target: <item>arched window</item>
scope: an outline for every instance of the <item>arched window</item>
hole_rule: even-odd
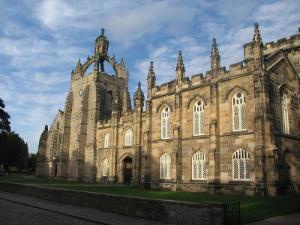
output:
[[[196,102],[193,107],[193,132],[194,136],[200,135],[204,134],[204,102],[201,100],[200,100]]]
[[[106,133],[108,134],[105,134],[104,139],[104,148],[109,148],[110,144],[110,134]]]
[[[244,94],[241,92],[237,92],[232,98],[232,113],[233,127],[233,131],[239,131],[246,130],[247,128],[247,116],[245,98]]]
[[[249,154],[246,150],[242,149],[239,149],[233,153],[232,160],[232,172],[233,180],[249,180],[250,178],[250,159]]]
[[[103,161],[103,176],[108,177],[109,173],[109,165],[108,160],[106,157]]]
[[[164,154],[160,157],[160,178],[163,179],[170,179],[171,177],[171,157],[166,153]]]
[[[192,179],[195,180],[206,180],[207,178],[207,163],[205,154],[201,153],[203,152],[197,151],[192,157]]]
[[[169,124],[170,112],[170,108],[168,107],[166,107],[162,110],[161,115],[161,138],[164,139],[168,139],[169,137]]]
[[[124,145],[127,146],[132,146],[133,133],[131,129],[128,129],[125,133]]]
[[[289,119],[288,112],[287,101],[287,97],[285,93],[283,92],[281,92],[280,100],[281,108],[281,114],[282,128],[282,132],[286,134],[289,134]]]

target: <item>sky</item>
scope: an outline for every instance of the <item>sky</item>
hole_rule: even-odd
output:
[[[93,55],[95,38],[100,34],[102,27],[110,42],[109,55],[115,54],[118,61],[123,57],[129,72],[129,89],[132,96],[140,80],[142,84],[142,89],[146,90],[146,79],[150,60],[154,62],[157,85],[175,79],[175,73],[178,51],[182,50],[187,76],[199,73],[205,73],[210,67],[209,61],[212,37],[216,37],[220,53],[222,66],[226,66],[243,60],[243,44],[252,40],[253,34],[253,24],[258,21],[264,43],[293,35],[297,33],[300,26],[300,0],[280,0],[276,1],[252,0],[201,1],[197,0],[181,1],[177,0],[161,1],[152,1],[118,0],[114,1],[86,0],[77,1],[67,0],[0,0],[0,96],[6,104],[6,111],[10,114],[12,130],[20,134],[28,144],[30,153],[37,152],[39,137],[46,123],[50,126],[59,108],[63,109],[66,96],[70,87],[70,72],[74,69],[79,58],[84,62],[88,55]]]

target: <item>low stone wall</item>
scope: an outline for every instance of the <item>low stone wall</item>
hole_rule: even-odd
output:
[[[58,188],[52,188],[35,186],[31,185],[0,182],[0,190],[20,194],[36,197],[41,199],[79,206],[93,208],[134,217],[139,217],[148,219],[161,221],[166,223],[188,225],[196,224],[207,225],[219,225],[224,224],[224,204],[212,203],[205,203],[201,204],[197,203],[182,202],[166,200],[157,200],[144,198],[113,195],[69,190]]]

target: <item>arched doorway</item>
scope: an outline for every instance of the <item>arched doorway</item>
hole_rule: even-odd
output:
[[[125,184],[130,185],[132,177],[132,158],[128,156],[127,157],[123,159],[122,168],[123,166],[123,178],[124,178],[123,180]]]

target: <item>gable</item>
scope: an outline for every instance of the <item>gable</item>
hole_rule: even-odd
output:
[[[278,75],[277,79],[281,80],[282,81],[290,81],[297,80],[298,76],[296,71],[294,68],[286,55],[283,50],[280,50],[272,54],[266,58],[266,71]]]

